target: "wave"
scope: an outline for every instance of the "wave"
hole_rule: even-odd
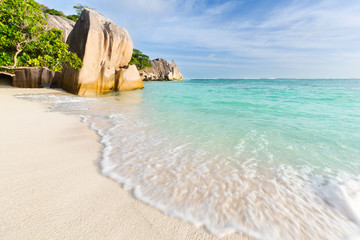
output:
[[[135,104],[129,106],[105,99],[82,98],[66,95],[46,95],[21,95],[17,97],[52,103],[51,111],[57,111],[81,117],[90,127],[98,133],[104,146],[101,162],[101,173],[122,184],[125,189],[132,190],[134,196],[170,215],[175,216],[199,226],[203,226],[209,231],[220,236],[236,232],[241,232],[260,239],[356,239],[359,233],[360,225],[360,178],[356,175],[333,169],[324,169],[322,172],[310,165],[293,166],[277,160],[274,152],[267,148],[271,140],[253,131],[239,140],[232,152],[221,151],[206,144],[199,143],[197,138],[190,141],[191,137],[174,136],[165,129],[159,128],[143,116]]]

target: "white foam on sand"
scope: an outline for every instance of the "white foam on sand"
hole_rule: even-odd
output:
[[[332,207],[341,213],[356,225],[360,230],[360,181],[359,177],[355,178],[347,175],[343,173],[338,176],[327,179],[325,183],[322,184],[320,189],[318,190],[323,199]]]
[[[252,159],[239,163],[233,156],[213,155],[202,149],[193,149],[186,142],[181,145],[172,143],[168,136],[157,134],[142,121],[138,119],[130,119],[126,116],[121,114],[112,114],[110,118],[114,125],[105,132],[93,126],[102,137],[102,142],[105,146],[103,153],[102,168],[102,173],[123,184],[124,188],[133,190],[133,195],[168,214],[173,215],[190,222],[198,226],[202,225],[212,233],[222,236],[236,231],[245,233],[251,236],[262,239],[299,239],[303,238],[322,239],[344,239],[357,233],[355,224],[358,224],[358,216],[356,212],[356,205],[358,190],[349,184],[343,186],[338,180],[344,178],[337,178],[330,184],[324,184],[328,179],[317,177],[315,182],[315,178],[308,169],[303,171],[284,165],[268,169],[261,167],[261,162],[256,159]],[[315,189],[314,185],[322,185],[321,189]],[[132,130],[127,129],[130,121]]]
[[[72,97],[54,96],[46,96],[42,99],[34,96],[30,98],[56,103],[52,110],[81,116],[101,137],[101,142],[104,146],[101,164],[102,174],[122,183],[124,188],[133,190],[133,196],[171,215],[176,216],[198,226],[202,225],[211,232],[220,236],[235,232],[242,232],[259,239],[353,239],[359,233],[360,205],[360,181],[358,177],[332,171],[320,176],[310,165],[298,168],[284,164],[267,163],[250,154],[246,155],[242,140],[232,156],[231,155],[199,147],[194,148],[191,142],[182,142],[180,137],[175,138],[163,130],[154,128],[146,119],[140,118],[136,111],[128,112],[120,110],[116,113],[101,104],[109,104],[99,100],[85,98],[73,100]],[[264,153],[270,159],[274,158],[272,153]],[[262,149],[266,142],[259,144]],[[260,137],[259,141],[269,141]]]

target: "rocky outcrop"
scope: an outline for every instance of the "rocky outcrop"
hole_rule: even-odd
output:
[[[184,80],[183,76],[180,72],[174,60],[172,60],[172,62],[170,66],[171,67],[171,71],[167,74],[167,79],[170,80],[177,80],[181,81]]]
[[[116,90],[120,91],[124,91],[131,90],[138,88],[143,88],[143,83],[138,71],[135,65],[130,65],[126,68],[122,68],[120,72],[121,72],[119,83],[120,84],[117,84]]]
[[[55,72],[49,70],[49,69],[41,67],[26,67],[15,71],[15,76],[13,77],[12,84],[14,87],[27,88],[39,88],[50,87],[50,86],[55,75]]]
[[[159,59],[152,60],[149,62],[153,65],[140,71],[140,75],[143,80],[146,81],[165,81],[180,80],[180,81],[184,79],[177,66],[174,60],[173,59],[171,64],[169,64],[165,59],[161,58],[157,58]]]
[[[66,42],[68,37],[70,33],[73,29],[75,25],[75,22],[69,19],[59,16],[49,14],[45,14],[47,15],[47,24],[46,29],[57,28],[57,29],[61,29],[63,32],[63,36],[62,41],[65,42]]]
[[[85,9],[76,23],[73,30],[68,37],[67,42],[71,51],[76,53],[83,62],[83,66],[79,71],[72,68],[68,68],[64,69],[61,79],[59,79],[58,86],[69,92],[80,95],[93,95],[102,94],[120,89],[126,86],[126,90],[142,88],[143,84],[140,78],[136,81],[133,68],[127,68],[132,55],[133,48],[133,44],[129,34],[126,29],[119,27],[110,20],[93,10],[89,9]],[[131,79],[127,84],[127,79]]]

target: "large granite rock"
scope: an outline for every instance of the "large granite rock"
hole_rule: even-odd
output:
[[[171,70],[167,75],[167,79],[170,80],[177,80],[181,81],[184,80],[183,76],[180,72],[174,60],[172,60],[172,63],[170,65]]]
[[[153,65],[140,71],[140,75],[143,80],[146,81],[165,81],[180,80],[180,81],[184,79],[177,66],[174,60],[173,59],[171,64],[169,64],[165,59],[161,58],[157,58],[159,59],[152,60],[149,62]]]
[[[132,90],[138,88],[143,88],[143,83],[138,71],[135,65],[130,65],[126,68],[122,68],[120,72],[121,72],[119,83],[116,87],[116,90],[123,91]]]
[[[62,77],[57,84],[66,91],[80,95],[92,95],[103,94],[108,92],[118,90],[120,82],[125,81],[121,79],[125,72],[132,55],[133,48],[133,44],[129,34],[126,29],[119,27],[110,20],[93,10],[89,9],[85,9],[76,23],[73,30],[68,37],[67,42],[71,51],[76,53],[83,60],[83,66],[79,71],[72,68],[66,68],[62,73]],[[126,90],[140,88],[144,87],[140,78],[138,82],[133,79],[128,85],[132,87]],[[125,82],[121,83],[125,86]]]
[[[61,29],[63,32],[63,36],[62,41],[65,42],[66,42],[68,37],[70,33],[73,29],[75,25],[75,22],[69,19],[59,16],[49,14],[45,14],[47,15],[47,24],[46,29],[57,28],[57,29]]]
[[[26,67],[15,71],[15,76],[13,77],[12,84],[14,87],[27,88],[37,88],[50,87],[50,86],[55,75],[55,72],[43,67]]]

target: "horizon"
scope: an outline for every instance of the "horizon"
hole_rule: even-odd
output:
[[[270,77],[254,78],[248,77],[250,78],[240,78],[242,77],[234,78],[229,78],[220,77],[216,78],[184,78],[184,80],[360,80],[360,78],[315,78],[311,77],[303,78],[285,77],[274,78]],[[152,81],[147,81],[150,82]]]
[[[215,0],[211,1],[179,0],[154,0],[150,4],[143,0],[123,1],[107,0],[106,4],[92,0],[77,1],[71,0],[59,1],[41,0],[40,3],[69,15],[75,13],[73,6],[79,3],[94,9],[113,21],[118,25],[127,29],[134,43],[134,48],[138,49],[153,59],[161,57],[169,61],[173,59],[186,79],[217,79],[221,78],[236,79],[287,78],[291,75],[293,79],[356,79],[360,78],[360,3],[354,0],[343,2],[336,0],[323,0],[315,2],[307,0],[303,1],[299,0],[270,2],[264,0],[224,1]]]

